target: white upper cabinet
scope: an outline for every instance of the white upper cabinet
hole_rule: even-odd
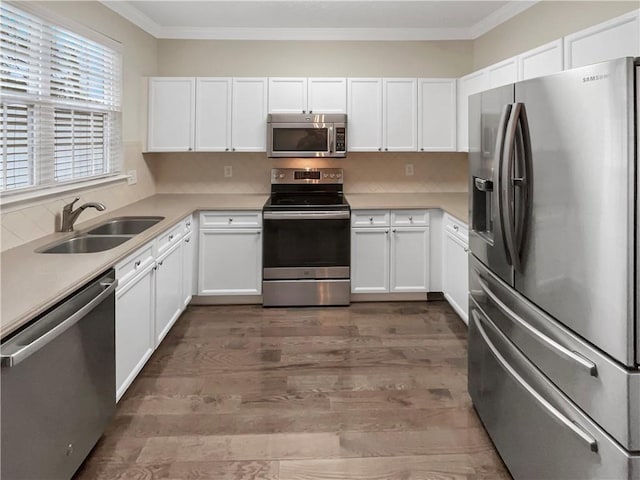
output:
[[[417,80],[413,78],[384,78],[383,83],[383,150],[388,151],[417,151]]]
[[[308,100],[307,105],[309,113],[347,113],[347,91],[346,78],[329,78],[308,78],[308,89],[307,96]]]
[[[639,10],[632,12],[564,37],[564,65],[566,69],[582,66],[626,56],[640,56],[640,20]]]
[[[232,78],[197,78],[195,107],[196,113],[195,150],[200,151],[228,151],[231,147],[231,128],[232,110],[231,106]]]
[[[346,78],[291,78],[278,77],[269,79],[268,102],[269,113],[346,113]]]
[[[268,91],[268,109],[269,113],[307,113],[307,78],[269,78]]]
[[[518,55],[518,80],[524,80],[534,78],[559,72],[563,70],[563,41],[559,39],[528,51],[522,54]]]
[[[267,78],[233,78],[232,120],[232,151],[251,152],[261,152],[266,151],[266,128],[267,106]]]
[[[176,151],[191,151],[194,147],[195,78],[173,77],[156,77],[149,80],[148,132],[147,151],[161,151],[165,152]]]
[[[457,151],[468,151],[469,146],[468,133],[468,99],[470,95],[481,92],[490,88],[490,78],[487,69],[475,72],[458,79],[457,88],[457,94],[458,98],[457,107]]]
[[[418,79],[418,146],[420,151],[456,151],[456,79],[439,78],[435,79]]]
[[[487,67],[487,71],[489,78],[489,88],[493,88],[506,85],[511,83],[515,83],[518,79],[518,64],[517,57],[513,57],[506,60]]]
[[[382,151],[382,80],[378,78],[348,78],[348,93],[347,97],[348,103],[348,151]]]

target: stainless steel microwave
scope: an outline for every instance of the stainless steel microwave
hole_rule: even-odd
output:
[[[347,149],[347,114],[317,114],[269,114],[267,121],[267,149],[269,157],[345,157]]]

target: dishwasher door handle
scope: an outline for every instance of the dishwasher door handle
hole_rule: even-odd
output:
[[[104,277],[94,283],[99,283],[103,290],[71,315],[64,321],[57,323],[58,319],[55,315],[49,321],[55,324],[52,328],[25,345],[12,353],[6,354],[0,354],[0,365],[4,368],[9,368],[17,365],[48,344],[71,327],[80,321],[93,310],[107,297],[116,289],[118,283],[117,279],[113,279],[108,277]],[[19,342],[21,335],[27,336],[30,333],[28,328],[23,333],[18,335],[7,342],[7,344],[17,342]],[[73,303],[73,297],[68,300]]]

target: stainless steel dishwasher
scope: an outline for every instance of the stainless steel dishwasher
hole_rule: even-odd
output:
[[[81,288],[19,333],[2,343],[0,352],[1,420],[1,478],[6,479],[69,479],[81,464],[102,434],[115,410],[115,291],[117,283],[114,272],[111,270]]]

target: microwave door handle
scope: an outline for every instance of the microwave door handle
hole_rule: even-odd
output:
[[[329,154],[335,152],[336,145],[335,144],[336,140],[335,139],[334,129],[331,125],[329,128],[328,126],[328,150]]]

